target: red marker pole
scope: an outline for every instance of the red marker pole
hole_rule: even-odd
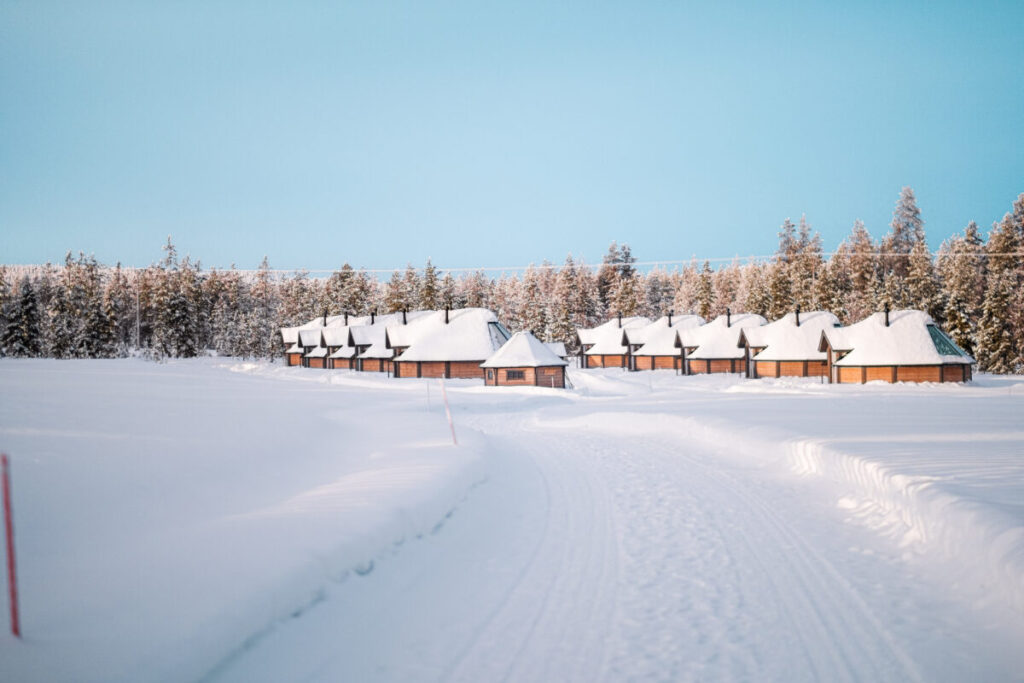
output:
[[[0,453],[0,460],[2,460],[2,482],[6,543],[7,565],[12,634],[16,637],[21,638],[19,618],[14,544],[8,456]]]

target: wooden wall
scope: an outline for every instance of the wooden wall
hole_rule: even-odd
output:
[[[546,366],[537,368],[528,367],[512,368],[488,368],[484,374],[485,384],[492,386],[537,386],[553,388],[564,388],[564,366]],[[523,379],[509,379],[507,374],[510,370],[523,372]]]
[[[901,382],[958,382],[971,380],[970,366],[955,364],[957,365],[905,366],[841,367],[837,368],[837,382],[842,383],[861,383],[869,381]]]
[[[287,366],[298,366],[302,364],[302,354],[296,353],[290,353],[286,355]]]
[[[325,369],[325,358],[309,358],[307,367],[314,368]]]
[[[727,373],[734,373],[742,370],[744,362],[742,359],[721,359],[715,360],[687,359],[690,374]]]
[[[675,370],[679,368],[680,357],[676,356],[633,356],[634,370],[643,370],[664,369]]]
[[[626,354],[620,355],[595,355],[585,356],[588,362],[587,367],[592,368],[608,367],[623,368],[627,367]]]

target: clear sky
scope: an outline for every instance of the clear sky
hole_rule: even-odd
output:
[[[773,253],[780,222],[805,214],[832,250],[860,217],[876,238],[885,232],[902,185],[914,187],[933,248],[975,218],[986,232],[1024,188],[1024,2],[735,3],[703,2],[279,2],[60,2],[5,0],[0,4],[0,263],[61,261],[66,250],[93,252],[101,262],[142,266],[159,259],[166,236],[207,266],[256,267],[264,254],[278,268],[398,267],[431,259],[441,267],[518,265],[575,254],[597,262],[612,239],[629,243],[641,261]]]

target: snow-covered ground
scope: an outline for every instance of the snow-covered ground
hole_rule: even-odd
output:
[[[134,681],[433,680],[988,680],[1021,678],[1024,635],[1024,379],[981,376],[970,385],[823,385],[814,380],[746,380],[733,376],[678,377],[671,372],[569,371],[575,391],[483,387],[479,380],[446,382],[460,446],[452,446],[438,382],[204,358],[163,364],[140,361],[0,361],[0,449],[11,454],[24,640],[0,635],[0,680]]]

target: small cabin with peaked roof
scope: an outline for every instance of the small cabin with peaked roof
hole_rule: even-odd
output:
[[[782,318],[763,326],[756,326],[742,329],[739,337],[738,346],[744,349],[745,366],[749,378],[780,377],[822,377],[828,374],[827,356],[819,348],[822,331],[839,327],[839,320],[833,313],[825,311],[801,312],[798,307],[795,312],[787,314]]]
[[[678,371],[682,369],[682,357],[675,345],[678,330],[698,327],[705,324],[705,319],[696,315],[687,315],[677,316],[670,313],[645,326],[626,329],[625,334],[631,353],[631,370],[647,370],[666,369]]]
[[[565,367],[569,364],[553,352],[550,347],[539,340],[531,332],[523,331],[516,333],[489,358],[481,366],[485,372],[485,384],[489,386],[537,386],[555,388],[565,388]]]
[[[322,339],[322,327],[302,329],[298,330],[298,341],[297,345],[302,349],[302,355],[301,366],[309,368],[322,368],[326,367],[325,361],[326,355],[326,349],[321,345]]]
[[[580,348],[580,368],[598,368],[607,367],[630,368],[630,348],[623,332],[628,329],[643,327],[649,324],[650,320],[644,317],[626,317],[618,316],[594,328],[577,328],[577,338]]]
[[[385,345],[396,352],[393,363],[395,377],[484,378],[484,372],[480,365],[506,342],[511,336],[492,311],[480,308],[435,311],[405,326],[397,325],[388,326],[385,335]]]
[[[974,359],[961,349],[936,325],[931,317],[922,311],[912,310],[889,311],[885,310],[847,327],[823,330],[818,348],[826,354],[829,381],[837,383],[864,383],[869,381],[900,382],[963,382],[971,380]]]
[[[747,328],[765,325],[767,321],[759,315],[742,313],[733,315],[727,308],[727,313],[704,325],[678,330],[675,343],[676,348],[681,349],[683,356],[682,362],[684,374],[730,373],[745,372],[745,351],[738,346],[740,332]]]

